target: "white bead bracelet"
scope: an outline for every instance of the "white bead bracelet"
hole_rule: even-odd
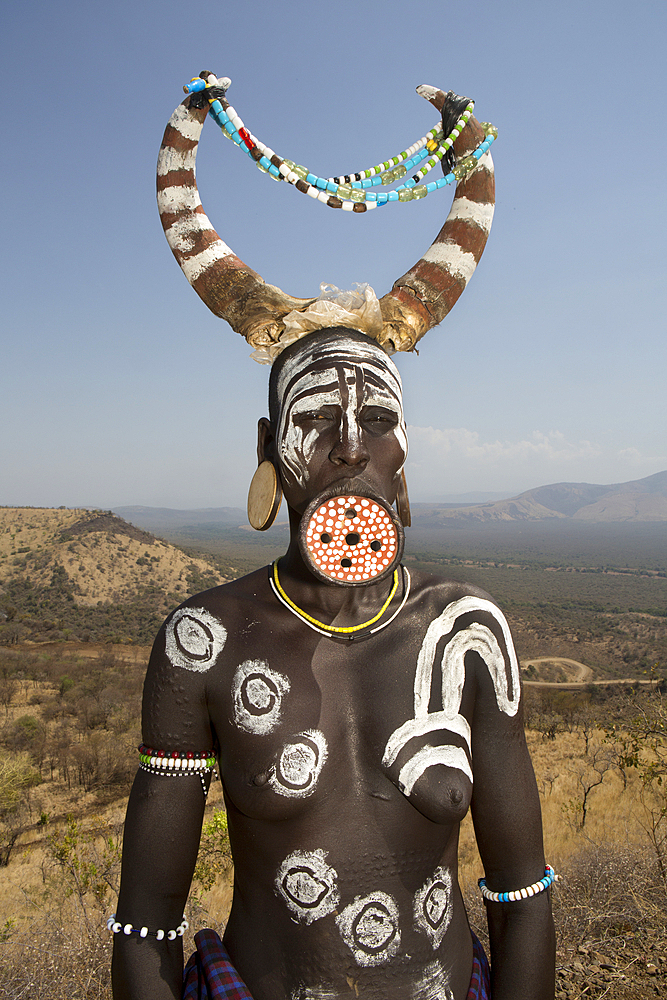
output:
[[[112,914],[107,921],[107,929],[114,934],[122,932],[128,936],[134,933],[138,933],[141,938],[145,938],[149,936],[154,937],[159,941],[165,939],[172,941],[178,937],[182,937],[189,926],[189,924],[184,913],[182,921],[178,928],[166,931],[162,929],[155,931],[149,931],[148,927],[135,928],[132,924],[128,923],[124,925],[116,920],[116,915]]]
[[[512,902],[531,897],[545,891],[555,881],[559,878],[552,867],[548,863],[545,867],[545,877],[541,880],[525,888],[508,892],[493,892],[486,887],[486,879],[481,877],[478,881],[479,887],[484,898],[489,901],[498,902]]]

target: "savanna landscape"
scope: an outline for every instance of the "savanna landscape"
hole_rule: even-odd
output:
[[[136,766],[142,684],[151,638],[165,614],[188,595],[265,564],[285,549],[286,525],[278,524],[262,537],[246,531],[239,511],[208,520],[133,513],[132,524],[110,511],[0,507],[0,994],[14,999],[67,1000],[110,998],[109,971],[111,944],[105,921],[116,905],[124,808]],[[406,564],[482,585],[503,605],[513,631],[524,680],[526,728],[542,803],[547,858],[562,876],[552,892],[558,937],[557,998],[647,998],[667,995],[667,537],[664,522],[592,523],[566,515],[548,521],[492,518],[481,524],[416,505]],[[187,951],[194,929],[208,925],[222,931],[231,896],[232,875],[220,781],[214,781],[208,800],[200,856],[188,907]],[[474,929],[484,938],[485,915],[476,882],[482,870],[469,817],[460,836],[461,882]],[[599,505],[600,495],[583,498]]]

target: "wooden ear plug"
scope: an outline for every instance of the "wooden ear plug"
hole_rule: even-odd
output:
[[[254,529],[262,531],[268,529],[273,523],[276,517],[282,501],[282,489],[274,465],[269,460],[265,460],[259,466],[254,475],[249,488],[247,504],[248,521]]]

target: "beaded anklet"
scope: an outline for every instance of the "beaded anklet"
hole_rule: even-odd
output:
[[[559,877],[548,863],[545,867],[545,877],[541,880],[523,889],[507,892],[500,893],[489,890],[486,886],[486,879],[481,877],[478,881],[479,887],[484,898],[489,901],[498,902],[505,902],[516,901],[534,896],[546,890],[553,882],[557,881]]]
[[[165,939],[170,940],[174,940],[178,937],[182,937],[189,927],[189,923],[184,915],[181,923],[178,928],[166,931],[162,929],[152,932],[145,926],[136,929],[131,923],[123,925],[116,920],[116,915],[112,914],[107,921],[107,929],[114,934],[122,932],[128,936],[136,932],[141,938],[145,938],[149,936],[154,937],[159,941]]]
[[[425,185],[418,184],[449,150],[471,116],[474,102],[469,103],[448,137],[442,141],[442,126],[436,126],[416,143],[388,161],[353,175],[342,177],[322,178],[290,160],[283,159],[249,132],[235,110],[220,93],[217,80],[212,74],[206,81],[198,77],[185,86],[183,91],[195,93],[211,90],[210,113],[225,135],[246,151],[262,171],[269,174],[277,181],[286,180],[301,192],[334,208],[360,213],[396,201],[420,200],[432,192],[462,179],[477,166],[480,158],[488,149],[497,136],[497,129],[489,123],[481,123],[486,137],[473,153],[465,157],[443,178]],[[430,151],[435,156],[410,179],[393,191],[376,193],[367,189],[389,184],[405,175],[408,169],[424,160]]]
[[[190,774],[199,774],[205,798],[208,793],[204,775],[213,771],[216,760],[213,751],[200,753],[192,752],[181,753],[175,752],[157,751],[142,744],[138,747],[140,755],[140,768],[148,773],[164,776],[184,776]]]

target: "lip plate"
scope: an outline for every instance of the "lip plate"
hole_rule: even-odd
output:
[[[400,564],[404,547],[404,533],[403,526],[396,513],[388,503],[369,491],[360,490],[358,486],[354,490],[342,491],[339,485],[323,492],[310,503],[304,512],[299,525],[298,538],[300,551],[305,563],[316,578],[328,584],[357,587],[377,582],[391,575]],[[308,530],[314,515],[322,505],[331,500],[340,500],[343,496],[352,502],[365,500],[376,504],[390,519],[394,532],[396,551],[392,561],[375,575],[363,580],[341,580],[323,571],[317,563],[308,545]],[[350,546],[350,553],[354,555],[354,547]],[[352,523],[351,527],[358,527]]]

